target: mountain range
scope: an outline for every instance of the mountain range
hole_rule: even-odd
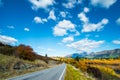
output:
[[[77,57],[82,58],[116,58],[120,57],[120,49],[115,49],[111,50],[106,50],[98,52],[93,52],[89,53],[85,52],[81,53],[74,53],[66,56],[66,57],[75,58]]]
[[[84,53],[75,53],[65,56],[68,58],[76,58],[77,57],[82,58],[88,56],[87,52],[82,52]]]

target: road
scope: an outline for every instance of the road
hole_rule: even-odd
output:
[[[64,63],[60,65],[52,68],[47,69],[40,71],[35,72],[23,75],[12,78],[11,78],[7,80],[64,80],[64,75],[66,68],[66,64]]]

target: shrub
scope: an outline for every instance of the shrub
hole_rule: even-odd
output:
[[[87,72],[91,74],[95,77],[101,79],[102,79],[102,75],[101,71],[97,68],[89,66],[87,68]]]
[[[16,50],[16,55],[20,58],[27,60],[29,60],[34,61],[36,56],[36,55],[33,51],[33,50],[30,46],[26,46],[22,44],[18,46]]]

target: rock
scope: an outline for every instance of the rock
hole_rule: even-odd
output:
[[[18,70],[23,69],[21,70],[25,69],[26,66],[25,65],[23,62],[20,61],[18,62],[15,64],[14,63],[13,69]]]
[[[6,70],[6,68],[0,65],[0,72],[5,72]]]

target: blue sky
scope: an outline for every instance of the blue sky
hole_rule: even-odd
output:
[[[63,56],[77,52],[81,53],[84,52],[89,52],[87,53],[118,48],[120,48],[120,1],[118,0],[0,0],[0,40],[1,42],[13,45],[18,45],[22,43],[23,44],[29,45],[33,48],[36,53],[43,55],[48,54],[48,56]]]

